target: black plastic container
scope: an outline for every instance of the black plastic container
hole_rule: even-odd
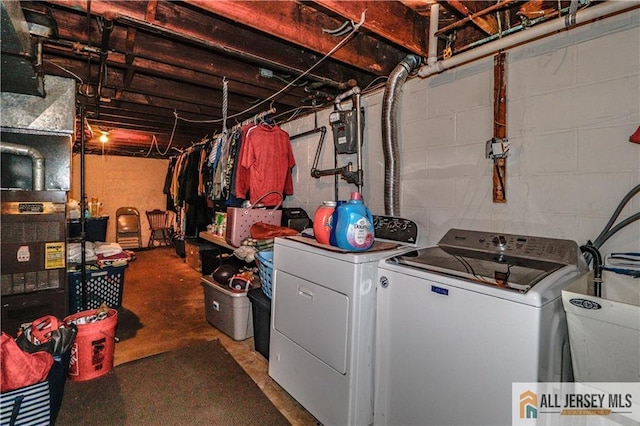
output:
[[[217,268],[221,265],[221,251],[216,248],[211,249],[202,249],[199,251],[201,262],[201,269],[202,275],[210,275]]]
[[[283,208],[282,213],[281,226],[289,227],[298,231],[301,232],[303,229],[312,227],[312,222],[304,209],[300,208]]]
[[[255,350],[264,356],[268,361],[269,357],[270,325],[271,313],[271,300],[264,293],[261,288],[255,288],[248,291],[247,295],[251,302],[254,339],[254,344]]]
[[[93,242],[99,241],[100,242],[106,242],[107,227],[109,216],[102,216],[100,217],[96,217],[86,218],[85,227],[85,240]],[[80,219],[68,219],[68,238],[79,238],[81,234],[81,226]]]
[[[173,241],[173,245],[175,249],[177,255],[182,258],[185,258],[186,256],[185,240],[183,239],[174,239]]]

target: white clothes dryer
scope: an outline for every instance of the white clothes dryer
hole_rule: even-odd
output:
[[[374,347],[377,273],[379,260],[415,249],[418,237],[416,224],[405,219],[375,216],[376,241],[369,251],[355,253],[320,244],[313,239],[302,237],[276,238],[274,248],[273,291],[270,339],[269,375],[324,425],[367,425],[373,423],[373,399]]]

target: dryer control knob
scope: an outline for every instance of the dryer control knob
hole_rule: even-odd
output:
[[[382,288],[387,288],[389,284],[388,278],[386,276],[382,276],[381,278],[380,276],[380,284]]]
[[[507,242],[506,238],[504,236],[500,235],[501,236],[495,236],[493,239],[493,244],[498,247],[500,248],[504,248],[506,246]]]

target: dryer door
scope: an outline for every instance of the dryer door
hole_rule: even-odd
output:
[[[277,294],[276,307],[273,312],[275,329],[341,374],[345,374],[347,369],[347,358],[349,327],[348,321],[349,299],[346,295],[292,275],[282,271],[277,271]]]

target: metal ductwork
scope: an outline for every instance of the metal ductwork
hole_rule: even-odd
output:
[[[44,81],[44,75],[41,65],[40,51],[35,51],[27,23],[21,8],[21,2],[2,0],[0,4],[1,11],[0,22],[2,29],[1,45],[2,71],[2,82],[1,86],[2,92],[7,92],[41,96],[45,96]]]
[[[44,157],[41,152],[34,148],[28,146],[5,142],[0,142],[0,152],[4,154],[9,154],[30,157],[32,161],[33,191],[41,191],[45,190],[45,170]]]
[[[396,67],[391,73],[387,81],[384,93],[382,108],[382,128],[383,148],[385,164],[385,180],[384,193],[385,215],[390,216],[398,216],[400,213],[399,202],[399,194],[400,174],[398,162],[398,156],[397,111],[400,91],[410,72],[420,66],[421,62],[421,57],[414,55],[407,55]]]

